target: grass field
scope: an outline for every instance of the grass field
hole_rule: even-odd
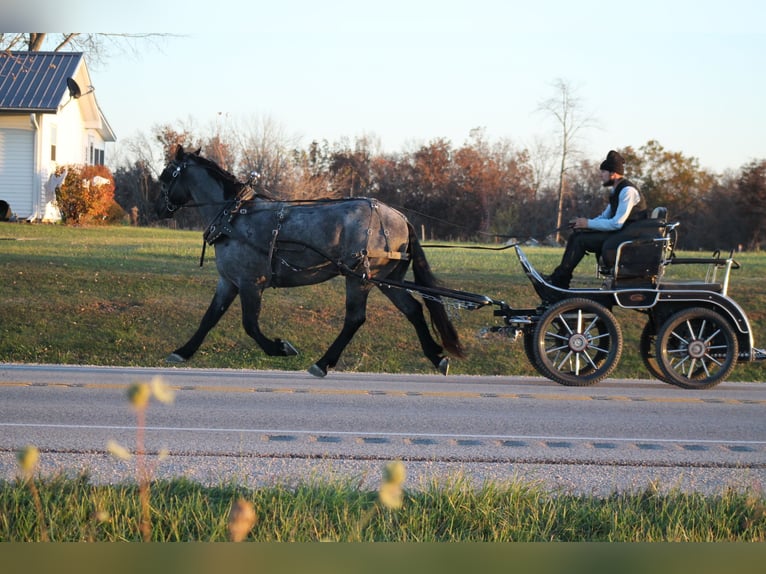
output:
[[[198,266],[202,242],[200,233],[146,228],[112,227],[86,228],[0,223],[0,361],[133,366],[161,366],[166,356],[192,335],[211,299],[217,280],[213,250],[208,250],[204,268]],[[236,302],[210,335],[188,366],[304,370],[320,357],[340,330],[343,314],[343,280],[338,279],[317,286],[266,291],[261,323],[265,334],[289,340],[301,352],[297,357],[275,358],[266,357],[242,329],[239,307]],[[369,300],[368,320],[343,354],[338,371],[433,373],[430,363],[422,355],[412,327],[376,289]],[[428,248],[430,264],[445,286],[500,298],[516,308],[534,307],[538,301],[512,250],[490,251]],[[476,336],[481,327],[501,324],[490,308],[457,312],[454,319],[468,354],[464,360],[452,360],[452,374],[507,375],[536,375],[519,344],[498,336],[482,340]],[[766,345],[766,288],[762,279],[766,273],[766,255],[745,253],[737,256],[743,268],[733,272],[730,294],[747,312],[755,334],[756,347]],[[615,309],[625,337],[625,350],[614,377],[648,378],[637,351],[637,339],[645,319],[639,312]],[[557,265],[561,249],[530,248],[525,251],[533,264],[544,272]],[[763,380],[761,363],[738,365],[729,380]],[[579,282],[595,281],[595,265],[591,257],[578,267]],[[705,270],[680,266],[672,271],[696,277]]]

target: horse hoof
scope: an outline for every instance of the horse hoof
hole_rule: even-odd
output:
[[[327,372],[319,367],[318,365],[314,364],[308,369],[309,373],[317,377],[322,378],[326,376]]]
[[[445,358],[442,358],[438,365],[438,371],[442,374],[446,376],[448,374],[449,368],[449,358],[447,357],[443,357]]]
[[[167,364],[168,363],[182,363],[187,362],[185,358],[176,353],[171,353],[166,359]]]
[[[284,356],[295,356],[299,354],[296,348],[288,341],[281,341],[282,345],[282,349]]]

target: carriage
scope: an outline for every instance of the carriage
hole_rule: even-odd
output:
[[[566,386],[586,386],[594,384],[609,376],[617,366],[623,350],[622,329],[613,312],[615,307],[634,311],[645,316],[638,349],[644,365],[653,378],[687,389],[708,389],[725,380],[739,363],[766,360],[766,352],[755,347],[753,333],[745,311],[728,294],[730,273],[740,266],[731,253],[724,257],[717,251],[709,257],[684,258],[675,256],[673,248],[677,234],[678,222],[657,221],[657,235],[628,239],[619,245],[614,265],[606,268],[600,260],[596,276],[600,284],[596,287],[562,289],[551,284],[530,262],[519,244],[513,245],[522,268],[540,298],[540,304],[533,308],[515,308],[504,301],[482,295],[442,289],[427,289],[424,294],[453,298],[468,310],[494,305],[494,315],[502,318],[504,325],[488,327],[484,331],[502,334],[513,340],[522,340],[527,359],[542,376]],[[689,265],[704,268],[704,276],[697,280],[665,279],[667,267],[677,265]]]
[[[179,148],[160,176],[162,191],[157,207],[159,215],[170,218],[181,207],[195,205],[209,224],[204,234],[205,244],[215,246],[219,280],[216,293],[199,327],[187,343],[170,354],[168,361],[181,362],[190,358],[236,297],[240,295],[244,328],[269,356],[298,354],[288,341],[266,337],[257,325],[263,290],[269,287],[288,287],[318,283],[340,275],[346,278],[346,314],[341,332],[322,357],[308,369],[314,376],[325,377],[365,319],[366,299],[372,287],[378,287],[413,325],[425,355],[443,375],[449,370],[449,354],[462,356],[462,346],[442,304],[447,298],[470,310],[491,307],[504,324],[485,329],[522,341],[527,358],[540,374],[564,386],[590,386],[610,375],[617,366],[623,350],[623,332],[612,310],[618,307],[646,315],[638,352],[650,374],[661,381],[689,389],[708,389],[726,379],[738,363],[766,359],[766,352],[754,346],[753,333],[745,312],[728,294],[730,272],[740,266],[731,254],[722,257],[718,251],[708,258],[684,258],[674,255],[678,224],[668,220],[666,209],[656,208],[647,220],[634,224],[614,254],[605,254],[598,267],[599,286],[563,289],[554,286],[532,266],[519,244],[513,244],[520,263],[541,301],[535,308],[519,308],[485,295],[441,287],[434,277],[411,224],[402,213],[371,198],[297,202],[277,201],[259,194],[249,182],[242,183],[211,161]],[[705,265],[705,277],[695,281],[667,279],[665,270],[676,265]],[[433,339],[422,308],[412,293],[422,296],[441,343]],[[411,266],[415,280],[404,280]]]

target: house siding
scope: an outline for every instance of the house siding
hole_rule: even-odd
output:
[[[20,129],[0,127],[0,198],[8,202],[14,214],[20,217],[27,217],[33,213],[33,197],[29,190],[34,188],[35,173],[33,164],[34,150],[34,132],[29,129]]]

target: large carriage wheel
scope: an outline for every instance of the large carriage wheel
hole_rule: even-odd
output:
[[[645,366],[651,375],[657,379],[666,383],[670,382],[661,370],[656,355],[656,336],[657,338],[656,328],[653,321],[649,320],[644,327],[640,337],[639,346],[639,350],[641,358]]]
[[[550,307],[539,320],[535,329],[533,351],[535,358],[534,365],[542,375],[565,386],[585,386],[595,384],[610,374],[617,365],[622,351],[623,341],[621,331],[613,314],[605,307],[593,301],[579,298],[564,300]]]
[[[738,353],[738,342],[731,324],[717,312],[706,308],[688,308],[680,311],[671,316],[660,328],[656,342],[656,355],[659,366],[667,381],[680,387],[692,389],[706,389],[714,386],[726,378],[732,371],[736,365]]]

